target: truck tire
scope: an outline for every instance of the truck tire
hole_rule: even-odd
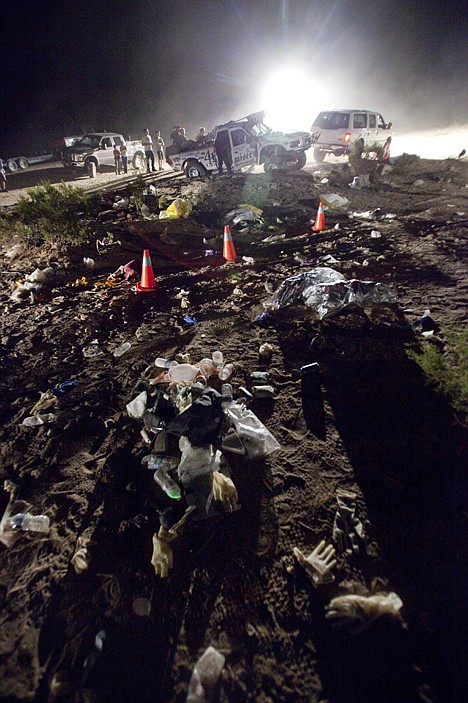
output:
[[[281,169],[280,168],[279,163],[273,160],[269,159],[267,159],[263,164],[264,172],[268,173],[272,171],[276,171]]]
[[[186,163],[184,168],[184,172],[187,178],[191,179],[207,175],[207,172],[203,165],[199,163],[196,159],[189,159]]]
[[[132,165],[134,169],[139,170],[143,169],[145,164],[145,158],[143,154],[144,153],[138,152],[133,155]]]
[[[88,176],[91,178],[95,178],[97,173],[97,165],[95,161],[93,160],[89,160],[91,161],[86,162],[86,167]]]
[[[307,160],[307,157],[305,152],[299,152],[295,161],[291,162],[291,165],[289,166],[290,170],[302,170],[306,164]]]
[[[324,161],[326,154],[327,153],[319,149],[314,149],[314,161],[317,163],[321,163]]]
[[[10,172],[14,173],[15,172],[18,170],[18,166],[17,162],[13,159],[8,159],[6,162],[8,168]]]
[[[19,157],[17,160],[18,165],[21,170],[24,170],[28,168],[29,167],[29,163],[27,159],[24,157]]]

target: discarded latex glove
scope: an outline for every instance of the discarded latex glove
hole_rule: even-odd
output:
[[[354,632],[358,632],[370,626],[370,624],[383,615],[388,615],[401,620],[400,610],[403,604],[399,596],[393,592],[386,594],[382,593],[369,596],[350,594],[333,598],[326,608],[326,618],[332,620],[335,627],[347,627]]]
[[[213,494],[214,500],[220,501],[227,512],[233,512],[241,507],[237,504],[238,499],[238,492],[233,482],[230,478],[219,472],[215,471],[213,474]]]
[[[76,573],[79,574],[88,569],[88,553],[87,548],[89,543],[89,539],[82,536],[80,536],[77,541],[75,551],[71,561]]]
[[[338,490],[336,494],[338,506],[335,516],[333,528],[333,539],[340,550],[349,556],[355,553],[359,553],[360,547],[360,543],[364,538],[364,529],[362,524],[355,515],[356,507],[356,494],[348,491]]]
[[[173,554],[169,543],[176,539],[180,534],[188,519],[192,512],[196,509],[195,506],[189,506],[180,520],[168,530],[161,526],[158,533],[153,535],[153,553],[151,561],[157,575],[161,576],[161,578],[166,578],[173,564]]]
[[[327,545],[323,539],[319,544],[307,558],[296,546],[293,551],[300,564],[306,571],[311,578],[314,586],[322,585],[331,583],[335,580],[335,576],[331,572],[337,562],[334,558],[335,554],[335,550],[332,545]]]
[[[56,408],[58,405],[58,399],[55,394],[48,390],[49,391],[41,392],[39,400],[35,404],[31,410],[31,415],[35,415],[40,414],[47,410],[51,408]]]
[[[173,553],[168,541],[169,539],[169,533],[164,527],[160,527],[158,534],[154,534],[153,539],[153,553],[151,562],[155,570],[155,573],[162,578],[167,578],[169,571],[173,565]]]

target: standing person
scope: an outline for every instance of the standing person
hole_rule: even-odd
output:
[[[3,161],[0,158],[0,188],[2,192],[7,192],[7,180],[6,173]]]
[[[153,141],[148,128],[144,129],[144,136],[142,142],[143,146],[145,150],[145,154],[147,166],[147,172],[156,171],[155,166],[155,157],[153,149]]]
[[[164,152],[165,144],[163,139],[160,134],[159,129],[155,133],[155,141],[157,157],[158,158],[159,170],[163,170],[163,166]]]
[[[122,166],[124,174],[128,174],[128,150],[127,145],[125,141],[122,141],[120,148]]]
[[[228,174],[232,174],[232,158],[228,130],[221,130],[216,133],[214,145],[218,163],[218,174],[222,176],[223,170],[223,161],[226,166]]]
[[[115,143],[113,150],[114,159],[115,163],[115,167],[116,175],[120,175],[121,173],[122,162],[121,157],[121,152],[119,146]]]

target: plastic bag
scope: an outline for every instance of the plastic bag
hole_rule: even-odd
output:
[[[234,226],[240,222],[253,221],[258,220],[262,216],[263,212],[262,210],[254,206],[246,204],[242,204],[237,208],[227,213],[225,217],[225,223],[230,223]]]
[[[191,444],[187,437],[182,436],[179,441],[179,448],[182,454],[178,467],[178,475],[182,481],[187,474],[192,478],[219,470],[221,456],[220,452],[214,450],[213,445],[209,444],[201,447],[197,447]]]
[[[247,454],[250,459],[256,459],[268,455],[282,447],[270,432],[253,412],[237,402],[232,402],[225,408],[225,412],[229,420],[234,427],[246,450]]]
[[[321,194],[320,199],[324,206],[331,209],[337,209],[341,208],[349,202],[347,198],[338,194],[334,193],[328,193],[326,194]]]
[[[161,211],[159,214],[159,219],[163,220],[166,219],[172,219],[187,218],[190,214],[192,210],[192,204],[187,199],[183,198],[176,198],[169,206],[166,210]]]
[[[348,305],[355,304],[364,308],[383,303],[393,303],[396,299],[395,294],[384,284],[377,282],[353,280],[347,281],[342,274],[327,267],[319,267],[284,280],[272,297],[264,303],[265,307],[275,310],[285,307],[295,302],[301,301],[308,307],[318,313],[318,318],[322,319],[341,310]]]
[[[133,419],[140,419],[144,416],[146,409],[148,398],[147,392],[143,391],[130,402],[126,406],[127,412],[129,416]]]

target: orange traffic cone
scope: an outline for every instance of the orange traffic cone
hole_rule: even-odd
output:
[[[324,207],[322,202],[320,201],[314,225],[312,229],[313,232],[320,232],[324,230],[325,226]]]
[[[224,228],[223,253],[223,257],[226,261],[230,262],[236,260],[236,254],[229,226],[227,224]]]
[[[138,293],[147,292],[154,292],[158,286],[155,280],[153,272],[152,265],[149,253],[149,250],[145,249],[143,253],[143,257],[141,278],[140,282],[136,284],[136,289]]]

